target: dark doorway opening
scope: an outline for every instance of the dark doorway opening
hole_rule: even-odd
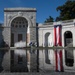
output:
[[[22,34],[18,34],[18,42],[24,40],[22,38]]]
[[[74,62],[74,60],[73,49],[68,50],[70,49],[66,49],[65,52],[65,62],[67,66],[72,67]],[[64,46],[67,47],[73,47],[73,40],[72,33],[70,31],[66,31],[64,34]]]

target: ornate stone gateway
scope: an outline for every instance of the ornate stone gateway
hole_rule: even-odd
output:
[[[17,31],[20,35],[21,34],[20,31],[23,32],[22,30],[26,30],[24,31],[26,34],[27,27],[26,29],[26,25],[28,27],[29,25],[30,31],[30,41],[35,42],[36,42],[36,9],[34,8],[5,8],[4,11],[4,28],[5,26],[4,31],[4,41],[8,43],[10,47],[11,45],[11,33],[13,33],[13,31],[17,33]],[[16,38],[14,42],[18,41],[16,40]],[[24,38],[26,37],[21,36]],[[15,35],[14,37],[16,37],[18,39]]]
[[[4,29],[3,34],[4,40],[9,46],[10,48],[11,46],[14,47],[15,43],[17,43],[21,41],[26,44],[24,45],[27,47],[30,42],[36,42],[36,9],[34,8],[5,8],[4,11]],[[23,50],[17,50],[15,51],[9,51],[10,55],[9,53],[10,56],[8,58],[8,62],[10,65],[6,65],[10,67],[8,67],[9,70],[11,65],[11,68],[12,66],[14,67],[10,70],[15,72],[17,71],[27,71],[25,70],[26,66],[24,66],[28,64],[27,63],[30,63],[30,67],[31,70],[35,69],[36,72],[37,70],[37,66],[36,66],[37,64],[36,60],[33,60],[37,58],[36,56],[38,55],[34,54],[30,54],[30,56],[28,56],[29,57],[31,58],[30,61],[30,62],[26,60],[30,60],[29,59],[24,59],[25,57],[23,56],[26,56],[27,57],[27,52],[28,53],[29,53],[26,49],[25,51]],[[11,63],[10,62],[11,59]],[[35,67],[33,67],[34,65]],[[23,67],[23,70],[22,69]]]

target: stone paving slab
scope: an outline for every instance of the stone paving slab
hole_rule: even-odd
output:
[[[75,72],[51,72],[49,73],[0,73],[0,75],[75,75]]]

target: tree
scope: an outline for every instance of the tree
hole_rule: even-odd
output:
[[[45,23],[54,22],[54,21],[53,17],[49,16],[49,18],[48,18],[44,21]]]
[[[56,17],[55,21],[60,21],[62,19],[60,17]]]
[[[56,16],[56,21],[62,20],[66,20],[73,19],[75,18],[75,1],[73,0],[67,0],[69,1],[65,1],[67,2],[61,6],[59,6],[56,8],[58,12],[59,10],[60,12],[60,14],[57,18]]]

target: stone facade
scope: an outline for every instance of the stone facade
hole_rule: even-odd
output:
[[[29,36],[30,34],[29,39],[30,37],[29,42],[31,41],[32,42],[36,42],[36,9],[34,8],[5,8],[4,11],[4,25],[1,26],[4,27],[0,29],[1,30],[1,34],[0,35],[2,35],[2,37],[0,37],[0,41],[2,41],[2,40],[7,44],[8,44],[9,47],[11,47],[11,42],[12,44],[11,40],[12,41],[11,37],[12,39],[12,32],[14,35],[14,43],[18,42],[18,37],[20,40],[21,38],[21,37],[19,38],[18,35],[18,34],[22,34],[22,40],[23,39],[22,41],[27,43],[26,39],[27,37],[27,33],[26,35],[27,31],[27,27],[29,26],[30,32]],[[17,29],[16,24],[13,28],[12,26],[14,19],[15,21],[17,17],[18,20],[18,18],[22,19],[23,17],[26,21],[27,19],[27,25],[24,25],[26,26],[22,25],[23,26],[25,27],[23,28],[21,27],[19,22],[20,22],[19,20],[17,24],[18,28]],[[33,54],[31,54],[31,56],[30,61],[31,61],[30,65],[35,66],[37,63],[35,60],[35,62],[33,61],[35,57],[36,60],[36,55],[35,53],[33,58]],[[11,54],[11,51],[9,51],[9,53],[6,53],[6,60],[7,58],[6,62],[7,60],[9,64],[11,60],[11,57],[10,57],[11,55],[9,54]],[[15,63],[16,63],[18,62],[15,60],[17,57],[18,56],[13,56],[15,57],[14,62]],[[10,65],[8,64],[7,66],[9,69],[10,70],[11,63]],[[17,64],[13,67],[14,69],[17,68]],[[37,72],[37,67],[35,67],[32,69],[36,68],[35,69]],[[25,62],[24,65],[22,65],[23,66],[27,65],[26,64]],[[34,63],[36,62],[36,63],[36,64],[32,64]],[[2,30],[3,28],[3,32]],[[8,55],[9,55],[10,55],[9,57]],[[27,60],[26,58],[25,60]],[[21,66],[21,65],[18,65],[20,66]]]
[[[68,20],[59,22],[49,23],[41,24],[40,22],[39,27],[39,46],[41,46],[45,47],[46,43],[47,42],[48,44],[48,47],[53,47],[54,41],[54,24],[57,25],[62,25],[62,34],[61,32],[62,40],[62,46],[65,47],[65,41],[66,43],[65,36],[66,31],[67,32],[71,32],[72,33],[72,37],[69,38],[72,38],[72,42],[71,43],[70,41],[69,39],[67,42],[68,44],[70,42],[70,43],[70,45],[68,46],[73,47],[75,46],[74,40],[75,42],[75,37],[74,39],[75,33],[74,34],[75,30],[75,20],[74,19],[72,20]],[[53,50],[49,50],[51,51],[48,50],[48,54],[47,53],[48,57],[48,58],[47,62],[49,59],[50,64],[49,62],[49,66],[48,63],[42,58],[45,58],[46,57],[45,52],[46,51],[41,52],[40,50],[39,54],[40,52],[40,58],[39,56],[40,61],[44,61],[39,63],[41,64],[40,67],[43,67],[43,64],[45,69],[50,69],[51,66],[56,66],[55,63],[55,55]],[[66,62],[66,55],[68,55],[64,53],[66,53],[64,49],[63,51],[63,63],[64,71],[71,70],[73,70],[74,72],[75,68],[75,50],[73,50],[72,55],[73,55],[72,59],[74,60],[73,65],[74,66],[67,65]],[[50,39],[46,39],[46,36],[44,35],[49,34],[49,38]],[[71,35],[67,36],[69,35],[66,36],[68,37]],[[69,55],[70,57],[70,54]],[[47,41],[48,40],[48,42]]]
[[[5,27],[4,32],[4,39],[6,40],[3,40],[9,43],[9,47],[11,42],[11,40],[10,42],[11,38],[11,22],[17,17],[22,17],[26,19],[27,19],[29,27],[37,26],[36,25],[36,9],[34,8],[5,8],[4,11],[4,29]],[[34,40],[33,39],[32,40],[33,36],[29,37],[31,38],[30,41],[33,41],[37,38],[36,37],[35,34],[36,35],[34,31],[35,31],[35,28],[31,29],[33,28],[30,28],[30,32],[31,30],[30,34],[34,33],[34,37],[35,36],[34,38],[35,38]],[[6,36],[7,36],[7,37],[6,38]],[[10,39],[10,40],[9,41],[9,39]]]
[[[31,42],[35,43],[37,41],[36,37],[37,39],[36,30],[36,8],[5,8],[4,11],[4,25],[1,25],[0,28],[0,46],[2,43],[2,41],[6,41],[4,42],[10,47],[11,47],[12,39],[11,40],[12,36],[12,32],[14,35],[14,43],[18,42],[18,38],[21,40],[21,37],[23,42],[26,42],[26,47]],[[54,39],[54,24],[57,25],[62,25],[62,34],[61,32],[62,40],[62,46],[64,47],[70,45],[71,47],[74,46],[75,46],[75,37],[74,39],[75,33],[74,34],[75,29],[75,22],[74,18],[73,20],[68,20],[59,22],[40,24],[39,22],[38,27],[38,34],[39,46],[41,46],[45,47],[47,43],[48,47],[53,47]],[[54,66],[55,67],[56,66],[55,63],[55,56],[54,51],[50,49],[49,51],[48,49],[46,53],[46,50],[40,50],[39,53],[39,68],[43,70],[43,69],[46,70],[55,70]],[[74,72],[75,68],[75,51],[71,52],[71,59],[69,59],[70,62],[70,60],[72,61],[73,59],[73,63],[70,64],[67,60],[68,60],[68,55],[64,49],[63,52],[63,63],[64,71],[65,71],[69,69],[69,70],[73,70]],[[10,62],[11,60],[11,50],[10,50],[2,57],[4,58],[3,61],[2,65],[5,71],[6,69],[6,71],[10,70],[11,66]],[[34,53],[30,53],[30,69],[33,73],[33,71],[37,71],[37,54],[35,51]],[[21,20],[27,21],[27,25],[24,26],[23,23],[23,21],[21,25],[20,26],[20,21],[18,21],[18,24],[17,21],[20,17]],[[14,61],[16,65],[17,63],[18,62],[16,58],[18,58],[18,54],[17,57],[15,53],[15,59]],[[23,65],[18,65],[22,67],[18,67],[16,66],[13,68],[22,68]],[[29,34],[27,34],[27,28],[29,25]],[[22,34],[22,36],[18,37],[18,35],[18,34]],[[14,26],[13,28],[13,22],[15,24]],[[16,21],[17,24],[16,24],[15,23],[14,21]],[[27,64],[26,62],[24,65]],[[29,37],[28,39],[26,38]],[[68,45],[66,45],[67,43]],[[0,62],[1,64],[1,60]],[[65,42],[66,41],[68,42]],[[27,62],[27,59],[26,60]],[[9,64],[6,64],[7,63]]]

